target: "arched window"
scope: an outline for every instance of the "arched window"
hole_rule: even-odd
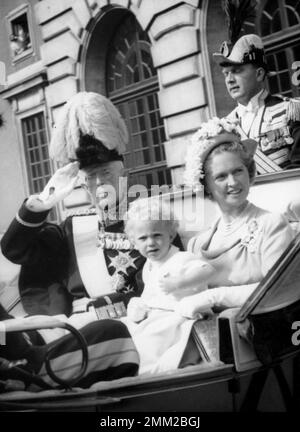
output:
[[[292,75],[294,71],[292,68],[293,63],[300,60],[300,0],[267,0],[261,2],[256,24],[258,32],[263,39],[266,52],[267,62],[271,71],[277,72],[268,77],[268,83],[270,92],[274,94],[278,93],[288,96],[300,96],[300,86],[292,83]]]
[[[150,42],[146,33],[141,28],[131,13],[122,21],[112,39],[108,51],[106,83],[107,81],[107,95],[118,108],[126,122],[130,135],[130,140],[127,151],[124,156],[125,167],[130,169],[130,175],[129,180],[131,184],[142,184],[149,188],[153,185],[171,184],[170,170],[166,166],[166,159],[163,144],[166,139],[163,122],[160,116],[157,96],[158,86],[157,73],[153,65],[150,49]]]

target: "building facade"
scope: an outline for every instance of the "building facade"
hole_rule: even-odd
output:
[[[1,23],[0,30],[0,111],[3,121],[0,131],[0,233],[4,232],[22,200],[29,194],[41,191],[55,168],[49,158],[48,147],[52,127],[62,106],[78,91],[94,91],[108,96],[119,109],[127,124],[131,139],[124,157],[125,165],[130,171],[130,182],[144,185],[148,188],[153,184],[164,185],[181,184],[185,152],[190,136],[203,122],[214,115],[223,116],[235,106],[227,94],[220,68],[212,61],[212,53],[218,50],[221,42],[227,38],[227,27],[221,0],[44,0],[40,1],[2,0],[0,4]],[[256,20],[247,24],[247,32],[257,32],[264,38],[269,63],[278,72],[269,82],[271,92],[299,96],[299,83],[293,76],[297,75],[297,58],[300,62],[300,2],[292,0],[260,0]],[[83,190],[78,191],[50,216],[55,220],[63,219],[67,210],[87,204]]]

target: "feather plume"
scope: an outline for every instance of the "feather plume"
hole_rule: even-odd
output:
[[[90,135],[101,141],[106,148],[110,150],[114,149],[120,154],[124,153],[128,139],[128,132],[125,123],[116,107],[112,104],[110,100],[99,94],[91,92],[80,92],[73,96],[62,108],[57,121],[53,129],[50,145],[50,156],[58,162],[64,164],[68,163],[70,159],[76,158],[76,150],[79,145],[79,139],[81,135]]]
[[[241,35],[245,21],[255,18],[256,14],[256,8],[257,2],[254,0],[223,0],[223,9],[226,15],[228,27],[229,42],[234,45]]]

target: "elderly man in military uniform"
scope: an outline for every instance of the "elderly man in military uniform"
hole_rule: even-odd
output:
[[[137,275],[145,260],[133,247],[123,233],[121,207],[127,192],[119,180],[124,174],[122,155],[128,140],[128,133],[123,119],[112,103],[102,95],[91,92],[80,92],[70,99],[63,107],[53,130],[49,153],[61,166],[54,174],[42,192],[25,200],[1,241],[2,252],[10,260],[22,266],[19,281],[20,296],[25,313],[29,315],[52,315],[81,330],[88,344],[90,361],[86,376],[77,384],[86,387],[96,381],[112,379],[135,374],[138,369],[139,357],[126,326],[121,322],[111,318],[118,318],[126,313],[126,306],[130,298],[140,294],[143,288],[137,281]],[[51,356],[51,364],[61,378],[73,377],[80,363],[81,353],[72,336],[63,328],[39,330],[29,342],[21,335],[7,335],[7,345],[0,350],[0,356],[10,360],[15,360],[23,357],[31,361],[34,370],[49,383],[54,384],[43,368],[46,350],[56,344]],[[90,196],[94,208],[66,218],[60,225],[49,223],[47,217],[51,209],[66,198],[80,182],[80,175]],[[10,317],[0,304],[0,321]]]
[[[52,315],[80,330],[87,340],[91,362],[86,376],[78,383],[86,387],[95,381],[112,379],[135,374],[138,369],[139,357],[127,328],[118,318],[126,314],[127,304],[131,297],[140,295],[144,288],[139,275],[145,260],[134,247],[123,232],[123,215],[127,209],[127,184],[124,180],[125,172],[122,155],[128,142],[128,133],[125,123],[116,107],[105,96],[92,92],[80,92],[72,97],[63,107],[53,130],[50,146],[50,155],[62,167],[57,170],[39,195],[31,195],[22,205],[1,241],[2,252],[9,260],[22,265],[19,281],[20,296],[26,313],[30,315]],[[72,376],[80,359],[81,353],[71,337],[64,328],[38,330],[38,344],[43,347],[36,370],[42,367],[43,377],[49,381],[44,368],[44,354],[47,347],[56,344],[51,359],[55,369],[59,371],[61,376]],[[46,220],[51,209],[63,200],[81,183],[90,196],[92,208],[68,217],[59,226]],[[27,356],[27,344],[23,350],[24,340],[14,343],[11,336],[2,356],[10,358],[21,355]],[[4,310],[0,307],[0,321],[9,317]],[[34,347],[32,356],[35,358],[40,349]],[[182,247],[179,237],[176,243]]]
[[[279,95],[271,95],[265,87],[265,80],[268,72],[263,44],[261,38],[253,33],[241,37],[230,47],[229,43],[223,42],[220,52],[214,53],[214,57],[222,68],[226,86],[230,95],[237,103],[236,107],[227,117],[237,122],[242,138],[253,138],[259,143],[255,157],[259,174],[300,167],[300,100],[286,98]]]
[[[110,101],[102,95],[91,92],[82,92],[75,95],[63,108],[53,130],[50,146],[50,154],[54,160],[62,166],[54,174],[40,195],[32,195],[25,201],[2,239],[2,249],[7,258],[23,266],[19,283],[22,302],[26,312],[30,314],[74,314],[69,322],[76,327],[99,318],[114,318],[124,315],[127,302],[132,295],[137,295],[138,286],[134,277],[144,261],[123,234],[121,207],[127,193],[126,182],[119,181],[125,175],[122,156],[129,137],[124,121],[118,111]],[[83,184],[90,196],[92,209],[69,217],[60,225],[49,224],[46,220],[49,211],[68,196],[77,185]]]

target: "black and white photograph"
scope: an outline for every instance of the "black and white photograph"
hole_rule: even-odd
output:
[[[221,416],[219,426],[234,424],[223,413],[239,414],[254,420],[253,414],[297,414],[300,403],[300,0],[0,0],[0,417],[20,413],[97,413],[97,421],[87,430],[165,428],[211,429],[211,420]]]

